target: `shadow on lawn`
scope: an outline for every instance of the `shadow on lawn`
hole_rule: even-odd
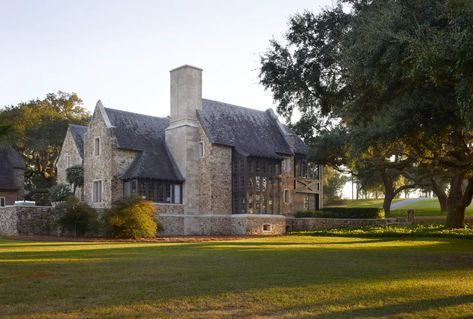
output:
[[[14,252],[0,253],[0,276],[15,277],[0,285],[0,317],[3,307],[11,307],[15,305],[20,309],[26,302],[37,314],[48,313],[40,307],[46,299],[54,311],[74,311],[90,305],[108,307],[122,304],[147,303],[192,297],[211,297],[229,293],[245,293],[273,288],[283,289],[300,288],[316,285],[327,285],[376,281],[420,278],[432,271],[443,271],[473,268],[473,254],[461,254],[467,258],[460,265],[455,259],[444,262],[435,248],[440,244],[455,247],[457,240],[444,240],[415,249],[395,249],[390,246],[368,247],[362,245],[399,239],[341,240],[299,241],[295,238],[285,242],[258,240],[178,244],[135,244],[117,245],[106,243],[107,247],[66,251]],[[356,312],[339,312],[333,314],[333,318],[359,316],[363,316],[365,310],[353,310]],[[31,275],[39,271],[48,271],[48,278],[31,280]],[[386,306],[395,314],[399,306]],[[29,262],[36,259],[49,259],[43,263]],[[66,262],[67,258],[81,262]],[[11,296],[14,283],[13,294],[20,297]],[[65,298],[72,302],[64,303]]]
[[[328,319],[335,318],[365,318],[369,317],[372,318],[390,316],[395,315],[400,316],[410,314],[414,314],[420,312],[448,307],[468,304],[472,304],[473,308],[473,294],[469,294],[467,295],[457,296],[419,300],[391,305],[386,305],[374,307],[368,307],[361,309],[353,309],[341,311],[336,311],[318,316],[318,318],[324,318]],[[298,318],[313,318],[313,316],[302,316]],[[473,318],[469,315],[461,318]]]

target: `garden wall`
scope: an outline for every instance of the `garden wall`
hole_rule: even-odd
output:
[[[51,213],[51,207],[45,206],[9,206],[5,207],[0,207],[0,235],[55,235],[57,230],[52,226],[55,222],[53,215]]]
[[[327,229],[334,228],[356,227],[365,226],[399,225],[406,225],[407,221],[404,219],[391,218],[381,219],[352,219],[330,218],[287,218],[287,231],[306,231]]]

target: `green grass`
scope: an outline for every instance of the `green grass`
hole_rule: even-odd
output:
[[[382,207],[383,203],[383,199],[359,199],[357,200],[342,200],[338,201],[335,203],[331,203],[327,205],[324,206],[326,207],[368,207],[375,208]],[[403,199],[394,199],[393,202],[394,202],[398,201]]]
[[[371,226],[347,228],[336,228],[320,230],[295,232],[292,234],[297,235],[326,236],[359,237],[424,237],[447,238],[454,238],[473,239],[473,225],[467,224],[465,228],[455,229],[447,229],[444,225],[436,224],[425,225],[421,224],[413,224],[415,225],[399,226],[392,225],[378,226]]]
[[[407,204],[399,208],[391,210],[391,216],[398,217],[405,217],[407,214],[407,209],[415,209],[415,216],[445,216],[445,213],[440,212],[440,206],[437,199],[429,199],[427,200],[421,200]],[[382,199],[369,199],[365,200],[361,199],[359,200],[343,200],[333,204],[326,205],[326,207],[382,207],[383,201]],[[466,208],[466,216],[473,216],[473,204]],[[405,199],[394,199],[393,203],[404,200]]]
[[[446,214],[441,212],[439,203],[437,199],[430,199],[426,200],[421,200],[411,203],[405,205],[397,209],[391,211],[392,216],[400,217],[404,217],[407,213],[407,209],[415,209],[415,216],[446,216]],[[468,216],[473,216],[473,206],[470,205],[466,210],[465,214]]]
[[[189,243],[101,242],[23,242],[0,239],[0,318],[279,318],[468,318],[473,312],[473,241],[461,239],[350,238],[302,236],[284,236],[278,237],[245,239],[233,241]]]

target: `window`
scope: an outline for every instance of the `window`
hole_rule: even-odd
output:
[[[309,208],[309,196],[310,195],[306,194],[304,196],[304,201],[303,205],[305,206],[303,206],[305,210],[308,210]]]
[[[6,206],[6,201],[5,197],[0,197],[0,207],[2,207]]]
[[[270,232],[272,227],[271,228],[271,224],[263,224],[262,228],[263,232]]]
[[[202,158],[203,158],[205,154],[204,143],[202,142],[200,142],[198,146],[199,146],[199,157]]]
[[[182,203],[182,185],[158,180],[138,179],[127,181],[123,183],[123,190],[124,196],[128,196],[134,194],[156,203],[174,203],[178,204]]]
[[[97,156],[99,156],[101,152],[101,147],[100,138],[95,138],[94,147],[94,154]]]
[[[72,167],[71,166],[71,160],[69,155],[67,153],[65,156],[65,164],[66,168]]]
[[[93,202],[96,203],[102,202],[102,181],[94,181],[93,184]]]
[[[284,201],[285,203],[289,203],[290,199],[289,191],[290,190],[286,189],[284,191]]]

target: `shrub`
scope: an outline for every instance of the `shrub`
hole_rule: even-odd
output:
[[[136,196],[120,199],[112,203],[112,208],[105,212],[105,227],[108,236],[115,238],[130,238],[134,239],[143,238],[151,238],[156,236],[157,226],[155,219],[156,208],[153,203]]]
[[[64,184],[53,185],[49,190],[49,198],[50,202],[59,202],[63,201],[71,195],[72,195],[71,191],[68,185]]]
[[[419,225],[397,226],[393,225],[377,226],[353,227],[328,229],[322,230],[295,232],[291,234],[297,235],[328,236],[352,237],[428,237],[451,238],[456,238],[473,239],[473,225],[467,225],[463,228],[457,229],[447,229],[444,225],[434,224],[429,225]]]
[[[58,217],[57,223],[65,230],[71,232],[76,236],[81,236],[89,232],[94,232],[98,230],[98,225],[97,214],[95,210],[86,204],[81,202],[75,196],[68,196],[66,201],[60,204],[53,209],[53,213]]]
[[[331,207],[325,208],[319,211],[305,211],[297,212],[295,215],[296,218],[360,218],[371,218],[384,219],[385,216],[384,209],[380,208],[362,207],[349,208],[341,207]]]

